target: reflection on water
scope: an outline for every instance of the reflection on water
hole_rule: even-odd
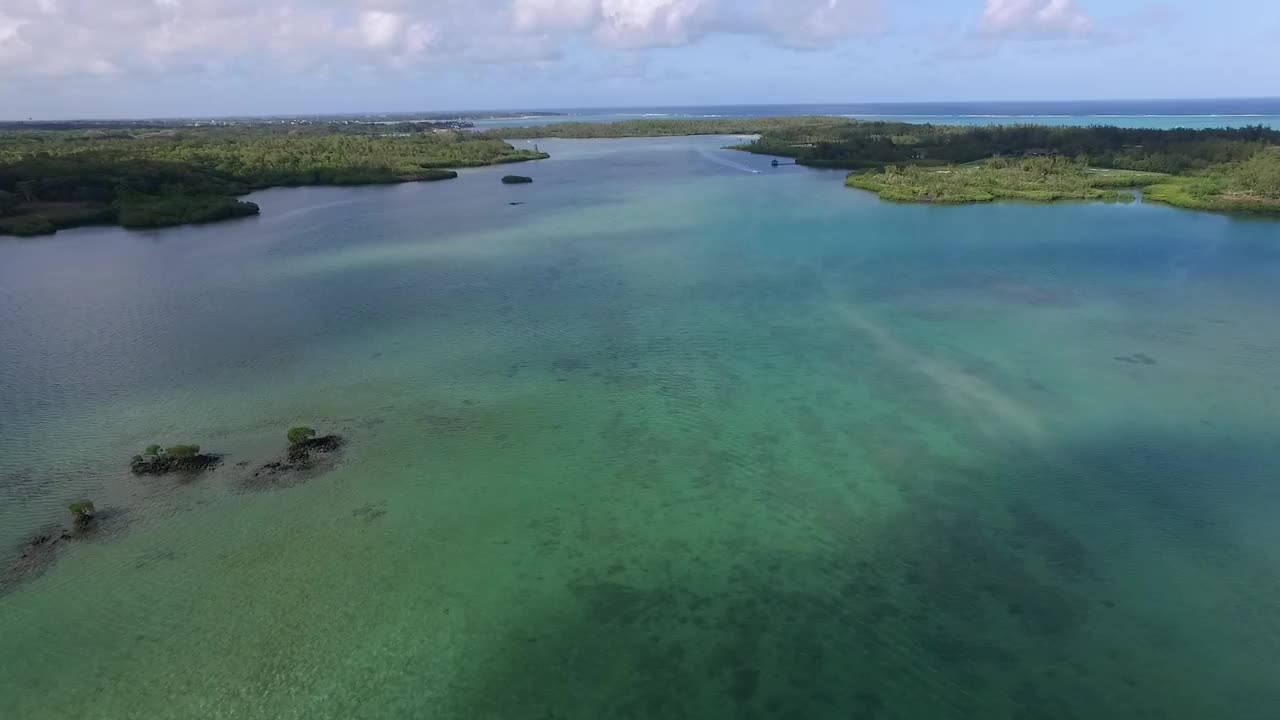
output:
[[[825,174],[719,150],[730,138],[542,142],[554,159],[528,166],[533,186],[503,187],[500,169],[471,171],[455,182],[385,188],[276,190],[260,194],[261,219],[148,233],[90,229],[0,247],[0,541],[10,548],[64,518],[68,501],[91,496],[113,521],[111,532],[70,541],[42,573],[0,594],[0,717],[507,718],[1271,718],[1280,704],[1273,663],[1280,654],[1277,403],[1280,399],[1279,226],[1137,204],[934,208],[883,204]],[[286,429],[301,423],[350,438],[337,467],[249,494],[245,475],[280,453]],[[227,455],[219,469],[200,477],[136,478],[127,459],[151,442],[186,442]]]

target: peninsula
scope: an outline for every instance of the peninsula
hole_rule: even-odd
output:
[[[325,125],[249,125],[209,128],[26,130],[0,132],[0,235],[40,235],[83,224],[117,224],[134,229],[207,222],[259,213],[258,205],[237,198],[251,191],[276,186],[381,184],[454,179],[455,169],[542,159],[548,154],[516,149],[504,141],[470,131],[422,124],[337,123]]]
[[[1058,127],[1035,125],[999,126],[960,126],[854,121],[838,126],[795,126],[776,129],[737,149],[755,153],[791,157],[803,165],[855,170],[845,181],[848,186],[877,192],[882,198],[895,201],[960,203],[1012,199],[1034,201],[1116,199],[1133,196],[1119,188],[1141,189],[1146,200],[1199,210],[1280,213],[1280,131],[1262,127],[1156,130],[1104,126]]]

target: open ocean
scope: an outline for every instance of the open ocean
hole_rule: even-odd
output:
[[[1280,98],[1252,99],[1139,100],[1045,102],[883,103],[800,105],[750,105],[613,108],[547,109],[562,115],[477,120],[478,127],[522,126],[570,121],[603,122],[648,118],[732,118],[807,115],[840,116],[861,119],[959,125],[1012,124],[1079,125],[1112,125],[1125,127],[1186,128],[1235,127],[1257,125],[1280,127]],[[485,112],[474,113],[483,119]]]

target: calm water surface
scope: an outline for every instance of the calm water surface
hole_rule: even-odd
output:
[[[0,595],[0,718],[488,718],[1273,719],[1280,714],[1280,322],[1280,225],[1138,204],[997,205],[951,208],[893,205],[842,187],[840,176],[719,150],[726,137],[673,140],[541,141],[554,158],[525,167],[533,186],[501,186],[502,168],[468,171],[457,181],[386,188],[276,190],[257,194],[261,218],[147,233],[95,228],[0,244],[0,541],[6,550],[65,516],[68,501],[91,496],[105,512],[101,532],[71,544],[47,573]],[[338,467],[291,487],[253,492],[245,477],[279,452],[288,426],[303,423],[350,438]],[[197,479],[131,477],[127,458],[150,442],[194,441],[228,456],[222,468]]]

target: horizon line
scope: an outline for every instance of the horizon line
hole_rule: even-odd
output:
[[[598,106],[527,107],[474,109],[387,111],[249,113],[217,115],[90,116],[60,119],[42,118],[0,119],[4,124],[53,123],[129,122],[162,121],[290,119],[295,118],[351,118],[433,116],[438,119],[466,119],[485,114],[536,115],[565,114],[569,111],[619,111],[643,109],[739,108],[822,107],[915,106],[1004,104],[1009,105],[1055,105],[1120,103],[1280,101],[1280,96],[1230,96],[1221,97],[1096,98],[1063,100],[942,100],[758,103],[639,105]],[[1280,115],[1280,107],[1275,114]]]

